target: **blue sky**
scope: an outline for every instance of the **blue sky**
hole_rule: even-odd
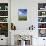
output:
[[[19,16],[27,16],[27,9],[19,9]]]

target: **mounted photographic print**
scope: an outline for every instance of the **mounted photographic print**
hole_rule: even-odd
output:
[[[39,29],[39,34],[38,32],[39,36],[40,37],[46,37],[46,29]]]
[[[20,20],[24,21],[22,20],[26,21],[27,19],[27,9],[18,9],[18,20],[22,21]]]
[[[8,23],[0,23],[0,35],[5,35],[5,37],[8,37]]]

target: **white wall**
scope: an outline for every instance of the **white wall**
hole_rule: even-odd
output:
[[[44,44],[43,43],[43,40],[40,40],[44,38],[38,38],[38,29],[37,31],[38,23],[38,17],[37,19],[38,15],[38,3],[46,3],[46,0],[11,0],[11,22],[15,24],[13,25],[16,25],[17,30],[16,31],[18,30],[19,33],[19,30],[24,30],[22,31],[27,30],[27,28],[33,24],[35,27],[34,33],[35,31],[36,33],[37,34],[32,33],[34,34],[33,37],[34,35],[33,42],[33,46],[41,46],[40,43]],[[21,8],[27,8],[28,11],[27,16],[27,21],[19,21],[18,18],[18,9],[20,9]],[[34,37],[37,36],[36,38]],[[25,33],[26,33],[26,32],[25,31]],[[37,39],[37,40],[36,41],[36,39]],[[39,43],[39,44],[38,45],[38,43]]]
[[[25,31],[25,35],[28,32],[24,30],[27,30],[27,28],[33,24],[35,26],[35,32],[36,32],[36,34],[35,34],[33,32],[34,36],[37,36],[38,33],[37,33],[38,31],[37,31],[37,9],[38,9],[38,4],[37,4],[37,0],[34,0],[34,1],[33,0],[11,0],[11,22],[13,22],[16,26],[17,29],[16,32],[20,32],[20,33]],[[27,13],[27,21],[18,21],[18,9],[20,9],[20,8],[27,8],[28,10],[27,12],[29,12]],[[36,45],[37,44],[37,40],[35,40],[35,38],[33,40],[34,41],[33,44],[35,44]],[[21,32],[20,31],[21,30]],[[23,30],[23,31],[22,31]],[[30,34],[30,33],[29,33]],[[13,41],[14,41],[14,40]],[[35,42],[36,41],[36,42]]]
[[[33,24],[33,26],[34,24],[36,28],[37,19],[37,15],[36,17],[37,13],[36,14],[37,10],[37,2],[36,2],[29,0],[22,0],[24,1],[20,0],[12,0],[11,3],[11,17],[12,15],[11,19],[12,21],[10,22],[13,22],[16,26],[17,30],[25,30],[30,26]],[[24,8],[22,9],[26,8],[28,13],[27,14],[27,21],[19,21],[18,18],[18,9],[21,9]],[[36,19],[35,20],[35,18],[36,18]]]
[[[38,3],[42,2],[41,3],[43,2],[44,4],[46,1],[46,0],[38,0],[40,1],[36,0],[11,0],[11,22],[15,24],[13,25],[16,25],[17,30],[27,30],[28,27],[32,25],[36,26],[35,27],[36,30],[38,26],[37,22],[38,24],[38,17],[37,19],[38,11]],[[27,21],[19,21],[18,18],[18,9],[21,9],[24,8],[22,9],[26,8],[28,13],[27,14]]]

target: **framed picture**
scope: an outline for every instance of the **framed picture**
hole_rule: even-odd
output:
[[[0,17],[0,22],[8,22],[8,17]]]
[[[46,28],[46,23],[38,23],[38,28]]]
[[[27,9],[18,9],[18,20],[22,20],[21,21],[23,20],[26,21],[27,19]]]
[[[5,37],[8,37],[8,23],[0,23],[0,35],[5,35]]]
[[[38,3],[38,10],[45,10],[46,8],[46,3]]]
[[[46,29],[39,29],[39,37],[46,37]]]

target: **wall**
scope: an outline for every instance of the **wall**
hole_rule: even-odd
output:
[[[20,0],[19,1],[17,0],[12,0],[11,3],[11,14],[12,18],[11,16],[11,22],[13,22],[16,26],[17,30],[27,30],[28,27],[32,25],[35,25],[36,28],[37,23],[36,25],[37,21],[37,12],[36,14],[37,10],[37,2],[29,0],[30,1],[26,0],[22,0],[24,1]],[[20,9],[24,8],[22,9],[26,8],[28,13],[27,14],[27,21],[19,21],[18,18],[18,9],[22,8]],[[35,18],[36,18],[36,19],[35,20]]]
[[[15,24],[13,25],[16,25],[17,30],[28,30],[26,29],[30,27],[28,26],[34,25],[36,30],[38,26],[37,22],[38,24],[38,17],[37,19],[38,15],[37,17],[38,13],[38,3],[42,2],[41,3],[43,2],[44,4],[46,0],[42,0],[44,1],[40,0],[39,1],[37,0],[22,0],[24,1],[20,0],[11,0],[11,22]],[[26,8],[28,13],[27,14],[27,21],[19,21],[18,18],[18,9],[22,8],[20,9],[24,8],[22,9]]]
[[[33,24],[35,28],[35,30],[33,30],[37,33],[35,35],[33,32],[34,36],[33,34],[34,38],[32,39],[33,41],[33,46],[41,46],[39,45],[43,46],[44,44],[43,43],[43,38],[38,38],[38,28],[37,30],[38,24],[38,17],[37,19],[38,15],[38,3],[45,3],[46,1],[46,0],[11,0],[11,22],[15,24],[13,25],[16,25],[16,29],[18,29],[15,31],[19,32],[19,30],[27,30],[29,29],[27,28]],[[20,9],[21,8],[27,8],[28,10],[27,17],[27,21],[19,21],[18,18],[18,9]],[[42,43],[43,45],[41,45]],[[26,32],[27,31],[25,31],[25,32]],[[36,38],[36,36],[37,36],[37,37]],[[38,43],[39,43],[39,44],[38,45]]]

